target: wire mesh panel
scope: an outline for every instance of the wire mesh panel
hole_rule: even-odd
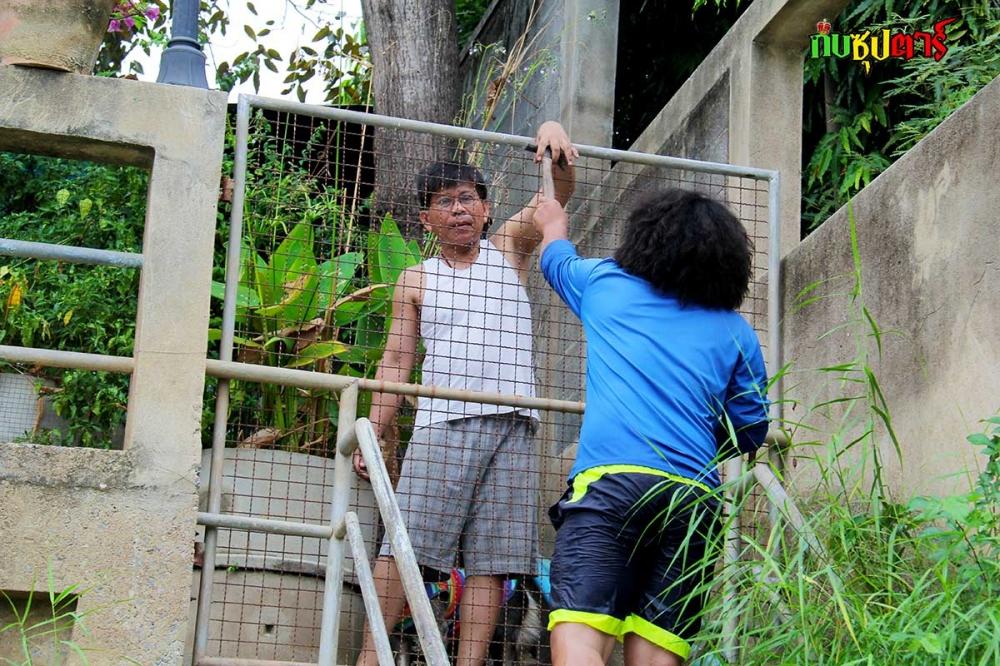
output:
[[[458,390],[581,401],[585,398],[585,349],[581,325],[540,277],[532,212],[540,187],[536,156],[514,137],[395,128],[384,135],[375,117],[262,103],[249,118],[239,266],[228,268],[237,281],[233,359],[242,362]],[[472,649],[497,664],[547,664],[547,562],[553,547],[545,510],[563,489],[580,427],[580,415],[435,396],[409,397],[389,388],[361,394],[358,415],[369,417],[379,437],[409,533],[452,655]],[[222,512],[305,522],[328,523],[338,405],[335,395],[273,385],[232,382]],[[208,654],[302,661],[316,660],[325,543],[313,539],[220,531],[209,631]],[[555,191],[570,213],[570,235],[582,256],[607,257],[618,247],[626,217],[646,193],[680,186],[722,200],[743,222],[755,246],[753,281],[742,311],[768,345],[768,181],[668,167],[584,154],[573,167],[554,169]],[[403,658],[421,658],[399,589],[383,577],[380,601],[394,622],[394,648]],[[340,662],[353,662],[365,638],[355,579],[348,574],[340,636]],[[362,468],[352,498],[367,531],[370,555],[388,555]],[[496,625],[479,609],[499,608]]]

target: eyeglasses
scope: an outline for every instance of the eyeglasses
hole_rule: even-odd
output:
[[[446,196],[437,197],[430,205],[431,208],[442,210],[448,210],[452,209],[456,201],[464,208],[468,209],[472,205],[481,201],[478,195],[469,192],[460,194],[457,198]]]

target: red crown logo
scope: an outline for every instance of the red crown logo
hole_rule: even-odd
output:
[[[828,19],[824,18],[816,23],[816,29],[818,34],[827,35],[831,32],[832,26]]]

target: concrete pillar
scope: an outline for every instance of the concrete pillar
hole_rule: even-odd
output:
[[[619,12],[619,3],[594,0],[565,0],[563,31],[561,44],[560,101],[560,118],[575,143],[610,146],[612,140]]]
[[[134,357],[124,451],[1,444],[0,453],[0,590],[46,590],[49,579],[56,592],[79,584],[77,612],[85,615],[86,632],[75,628],[71,638],[97,663],[175,664],[181,661],[188,617],[200,449],[200,426],[216,205],[225,123],[225,93],[0,65],[0,149],[137,166],[150,169]]]
[[[781,253],[783,258],[800,243],[801,199],[803,52],[819,18],[837,16],[847,3],[843,0],[758,0],[739,21],[733,31],[748,21],[746,37],[738,42],[739,57],[734,60],[730,72],[730,159],[732,163],[779,170],[781,179],[780,219]]]

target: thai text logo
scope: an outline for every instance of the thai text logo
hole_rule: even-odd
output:
[[[873,33],[869,31],[847,34],[831,33],[832,25],[826,18],[816,23],[817,34],[811,35],[810,58],[826,57],[849,58],[859,62],[864,67],[866,74],[870,72],[872,60],[883,61],[890,57],[910,60],[918,54],[939,61],[948,52],[948,46],[944,43],[947,37],[945,28],[958,18],[948,18],[934,23],[933,32],[917,31],[910,33],[885,29]]]

